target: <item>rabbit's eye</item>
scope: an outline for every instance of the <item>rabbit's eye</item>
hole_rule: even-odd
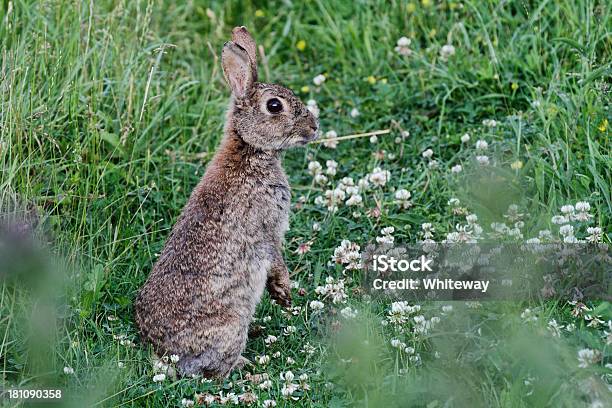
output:
[[[281,101],[280,100],[276,98],[272,98],[267,101],[266,105],[267,109],[270,113],[275,114],[279,113],[283,110],[283,106]]]

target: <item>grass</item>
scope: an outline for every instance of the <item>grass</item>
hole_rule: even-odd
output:
[[[610,140],[611,10],[606,2],[581,0],[549,2],[382,2],[251,2],[81,1],[4,1],[0,7],[0,188],[4,213],[12,202],[37,208],[52,240],[51,250],[63,263],[42,268],[41,276],[59,283],[59,294],[47,290],[51,285],[5,281],[0,292],[0,386],[25,388],[58,387],[79,398],[76,406],[175,406],[204,394],[255,392],[259,402],[271,398],[281,406],[334,406],[400,404],[407,406],[578,406],[610,401],[609,328],[570,314],[572,307],[562,300],[531,304],[488,304],[476,310],[454,305],[464,318],[443,319],[444,335],[414,336],[394,326],[380,326],[389,305],[366,306],[358,289],[358,273],[327,263],[343,238],[364,246],[391,225],[397,242],[415,242],[423,237],[422,223],[433,223],[435,239],[443,239],[473,211],[483,225],[499,220],[512,202],[530,215],[523,232],[526,239],[543,229],[559,230],[550,220],[564,204],[588,201],[594,217],[589,225],[603,228],[603,242],[609,242],[612,209]],[[296,316],[262,299],[255,324],[264,326],[262,336],[250,339],[245,353],[256,365],[220,383],[170,378],[155,384],[148,349],[138,342],[132,316],[132,302],[189,194],[201,176],[222,134],[224,115],[229,96],[220,71],[219,53],[234,25],[247,25],[267,55],[259,70],[263,80],[283,83],[319,105],[322,131],[334,130],[342,135],[392,128],[374,144],[367,137],[341,141],[335,150],[319,144],[286,153],[284,163],[293,188],[293,208],[284,256],[301,291],[295,289]],[[362,207],[341,206],[335,214],[313,201],[345,176],[361,179],[378,166],[392,173],[387,185],[364,194]],[[354,334],[330,343],[325,335],[329,328],[352,327],[337,314],[346,306],[324,299],[325,309],[316,313],[307,304],[320,297],[314,291],[329,276],[346,279],[348,303],[360,311]],[[40,345],[32,347],[32,324],[42,298],[55,305]],[[325,185],[316,184],[307,169],[312,160],[338,162],[338,173]],[[281,396],[285,371],[308,375],[309,390],[297,390],[293,399]],[[578,369],[577,349],[597,349],[602,357],[588,369]],[[390,339],[402,337],[418,351],[421,363],[388,346]],[[410,190],[412,206],[404,211],[393,201],[396,188]],[[612,317],[608,301],[587,303],[604,322]],[[577,327],[555,338],[547,328],[550,319]],[[394,49],[401,35],[411,38],[411,56],[400,56]],[[272,387],[261,389],[247,373],[269,373]],[[537,311],[538,319],[527,326],[519,315],[528,307]],[[423,303],[426,317],[440,316],[440,303]],[[483,175],[473,157],[487,154],[492,162]],[[353,368],[329,362],[361,355]],[[446,43],[455,46],[455,54],[443,59],[439,51]],[[447,201],[458,196],[463,210],[453,212]],[[474,142],[486,139],[489,149],[477,153]],[[542,345],[539,361],[524,350]],[[369,338],[375,349],[360,350],[361,338]],[[295,250],[311,240],[311,251],[301,255]],[[322,72],[327,80],[317,87],[311,79]],[[264,354],[273,358],[265,367],[255,358]],[[579,224],[575,235],[584,239],[587,225]],[[465,169],[457,175],[449,170],[457,163]],[[265,344],[267,335],[278,336],[278,342]],[[433,149],[431,160],[421,156],[426,149]],[[73,367],[75,374],[63,374],[63,367]],[[348,114],[354,107],[361,112],[356,118]],[[465,144],[460,138],[468,132],[472,138]],[[482,125],[493,118],[496,127]],[[306,342],[314,352],[303,353]]]

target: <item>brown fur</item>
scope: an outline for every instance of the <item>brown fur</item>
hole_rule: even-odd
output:
[[[223,377],[245,360],[240,356],[245,347],[249,324],[266,285],[272,297],[285,307],[291,303],[289,273],[282,257],[281,246],[287,226],[290,203],[290,189],[280,161],[280,153],[283,149],[306,143],[316,137],[317,121],[291,91],[280,86],[256,82],[255,43],[244,27],[236,27],[233,32],[233,40],[224,45],[222,61],[225,75],[233,95],[228,112],[225,135],[217,152],[174,226],[159,258],[136,300],[136,319],[142,338],[151,343],[158,355],[179,354],[179,370],[184,374],[202,374],[209,377]],[[266,100],[276,98],[282,101],[285,110],[277,115],[266,111]]]

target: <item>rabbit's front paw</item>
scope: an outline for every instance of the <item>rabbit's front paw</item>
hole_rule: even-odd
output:
[[[289,280],[277,281],[279,280],[270,279],[268,282],[268,290],[272,299],[276,300],[277,303],[284,307],[291,307],[291,285]]]

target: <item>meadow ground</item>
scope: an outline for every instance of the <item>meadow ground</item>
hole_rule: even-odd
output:
[[[567,298],[529,302],[423,302],[419,305],[372,301],[360,287],[358,260],[368,241],[411,243],[423,240],[480,241],[493,238],[513,242],[536,238],[543,242],[610,241],[612,160],[610,156],[611,8],[606,1],[345,1],[225,2],[185,1],[3,1],[0,8],[0,188],[3,213],[27,204],[43,218],[52,251],[65,261],[60,278],[37,264],[35,279],[7,280],[0,291],[0,385],[5,388],[62,388],[68,406],[188,406],[194,403],[293,406],[610,406],[612,309],[609,302],[589,299],[570,305]],[[254,364],[222,382],[174,378],[169,367],[152,366],[147,349],[137,341],[131,305],[177,216],[219,142],[229,95],[220,71],[219,54],[234,25],[247,25],[266,54],[260,66],[262,80],[286,84],[319,113],[324,137],[390,129],[389,134],[315,145],[287,152],[284,161],[293,189],[293,206],[284,254],[295,282],[293,310],[287,312],[264,297],[254,323],[261,333],[250,340],[245,354]]]

